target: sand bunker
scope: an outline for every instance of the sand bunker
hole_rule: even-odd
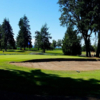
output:
[[[75,71],[73,70],[78,71],[82,71],[95,70],[99,70],[100,68],[100,61],[52,61],[48,62],[28,62],[14,63],[10,63],[18,66],[30,67],[31,68],[41,69],[54,70],[60,70],[73,71],[71,70]]]

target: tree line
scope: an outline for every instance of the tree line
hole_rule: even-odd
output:
[[[1,26],[0,24],[0,47],[1,51],[3,49],[5,49],[6,52],[8,48],[9,49],[15,49],[17,44],[17,47],[20,47],[20,49],[24,48],[25,49],[27,47],[32,47],[31,38],[32,40],[31,36],[30,27],[28,18],[25,16],[21,18],[20,18],[19,22],[18,26],[19,24],[19,29],[20,29],[18,33],[16,41],[14,39],[14,35],[13,30],[8,19],[4,19],[3,23],[2,24]],[[29,46],[28,44],[29,42]]]
[[[5,49],[6,52],[8,48],[9,49],[16,49],[14,48],[19,47],[22,51],[22,47],[25,51],[25,48],[32,48],[32,39],[30,29],[29,21],[27,17],[27,16],[24,15],[22,18],[21,17],[18,24],[19,28],[19,31],[16,38],[16,42],[14,39],[14,35],[13,30],[8,19],[4,19],[3,23],[2,24],[1,26],[0,24],[0,47],[1,51],[3,49]],[[40,31],[36,31],[35,34],[35,47],[39,48],[38,49],[38,51],[40,47],[43,51],[44,53],[46,49],[54,49],[56,46],[61,47],[62,42],[63,41],[59,39],[57,42],[54,39],[52,43],[51,44],[49,39],[53,38],[51,37],[49,31],[48,33],[48,29],[47,24],[45,24],[41,27]]]

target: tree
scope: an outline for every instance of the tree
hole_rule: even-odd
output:
[[[98,43],[97,47],[96,56],[99,57],[100,49],[100,32],[98,32]]]
[[[90,37],[93,31],[95,31],[97,24],[95,23],[96,21],[95,16],[98,15],[96,11],[98,9],[98,5],[97,1],[99,0],[59,0],[58,3],[60,5],[61,17],[60,16],[61,25],[68,25],[70,22],[74,24],[77,29],[79,33],[81,33],[84,39],[86,47],[86,56],[91,56],[90,51],[90,44],[89,46]]]
[[[35,32],[36,36],[35,37],[36,42],[39,48],[40,47],[43,51],[44,54],[45,52],[45,50],[50,48],[50,44],[49,39],[51,39],[50,33],[48,32],[48,28],[46,23],[45,25],[43,25],[40,31],[41,32],[37,31]]]
[[[67,55],[80,55],[81,53],[81,46],[80,42],[81,38],[78,36],[77,35],[77,31],[72,29],[74,28],[71,26],[69,26],[67,30],[63,39],[63,43],[62,41],[63,44],[62,49],[64,54]]]
[[[36,31],[35,34],[35,47],[39,48],[37,49],[39,50],[41,43],[40,39],[41,41],[41,35],[39,31]]]
[[[7,46],[9,45],[13,48],[15,48],[15,42],[13,34],[14,36],[14,34],[11,26],[9,22],[10,21],[6,19],[5,18],[1,27],[1,44],[2,48],[4,48],[6,52],[7,50]]]
[[[51,45],[53,45],[51,46],[55,49],[57,45],[57,44],[56,40],[53,40]]]
[[[41,49],[43,49],[43,53],[45,53],[45,50],[50,48],[50,44],[49,39],[51,39],[50,33],[48,32],[48,28],[46,23],[45,25],[43,25],[40,32],[41,36],[41,40],[40,38],[41,42]]]
[[[31,35],[29,22],[28,18],[25,16],[21,18],[20,17],[19,26],[20,29],[17,37],[17,46],[21,47],[20,48],[20,49],[24,48],[25,51],[25,47],[32,47],[31,39]],[[29,46],[28,44],[29,42]]]
[[[62,40],[60,39],[58,39],[57,44],[58,47],[61,47],[62,45]]]

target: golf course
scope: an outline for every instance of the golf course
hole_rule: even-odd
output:
[[[1,13],[0,14],[0,100],[100,100],[100,26],[100,0],[1,0],[0,5],[1,3],[0,9]]]
[[[39,51],[23,51],[19,50],[9,51],[8,49],[8,52],[4,52],[0,51],[0,93],[2,94],[1,98],[5,95],[6,95],[5,98],[10,98],[9,100],[11,100],[11,97],[13,98],[13,96],[18,98],[19,97],[28,97],[41,98],[45,100],[44,98],[49,98],[49,99],[53,97],[58,100],[59,100],[62,98],[65,100],[65,99],[73,97],[80,98],[87,98],[91,97],[94,98],[99,96],[100,88],[100,69],[95,69],[96,65],[94,64],[95,65],[92,64],[92,68],[94,65],[94,69],[92,70],[77,70],[77,67],[78,65],[75,65],[75,62],[82,62],[83,64],[82,68],[85,69],[86,65],[88,68],[88,62],[90,66],[90,62],[91,63],[99,63],[99,58],[90,58],[79,56],[64,56],[61,50],[55,50],[51,51],[49,50],[44,54],[43,54]],[[34,67],[37,63],[43,62],[41,61],[49,63],[52,61],[55,62],[59,62],[63,61],[61,67],[63,67],[63,63],[66,62],[70,62],[68,63],[73,64],[72,67],[75,66],[74,69],[76,66],[76,69],[68,70],[68,65],[66,70],[57,70],[57,67],[55,70],[51,69],[52,70],[43,68],[40,67],[44,65],[39,64],[41,66],[38,68],[24,66],[27,64],[23,65],[16,65],[13,63],[35,63]],[[45,65],[46,67],[50,68],[51,67],[50,65],[46,66],[46,63]],[[81,68],[81,65],[79,65],[80,66]],[[74,60],[74,64],[73,63]],[[85,67],[84,65],[85,63]]]

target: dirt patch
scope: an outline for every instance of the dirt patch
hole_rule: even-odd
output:
[[[74,71],[83,71],[96,70],[100,70],[100,61],[49,61],[51,62],[45,61],[47,62],[27,62],[15,63],[11,63],[11,64],[19,66],[23,66],[33,68],[41,69],[54,70],[59,70]]]

